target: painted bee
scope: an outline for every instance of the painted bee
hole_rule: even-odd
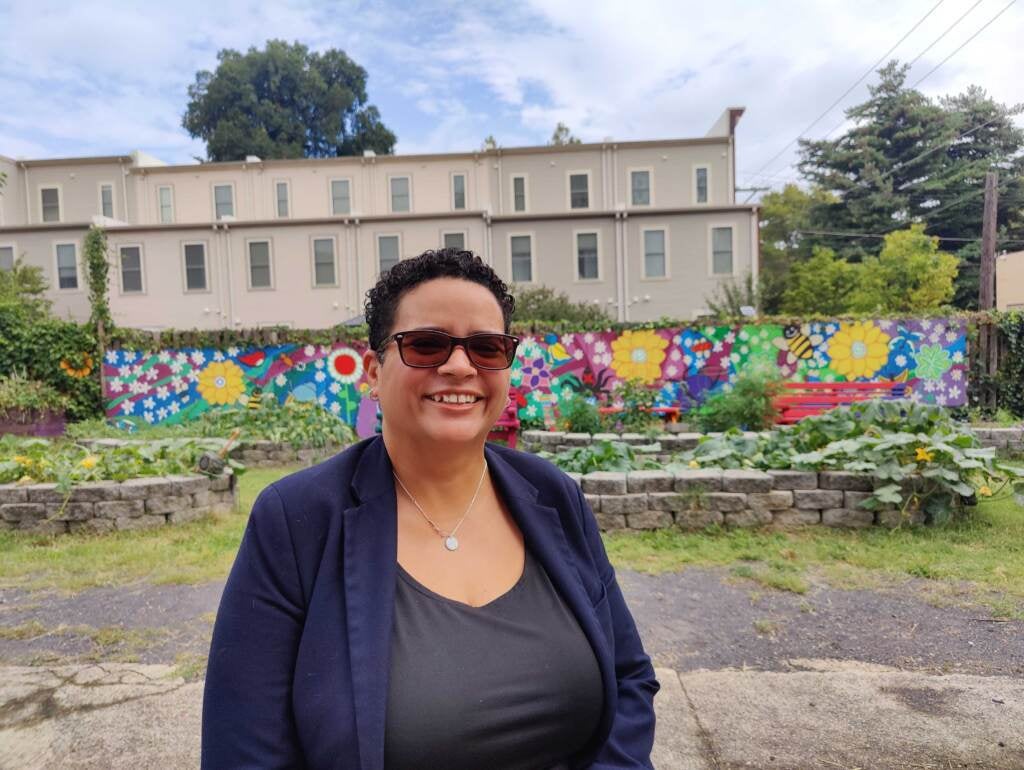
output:
[[[261,408],[263,391],[261,387],[254,387],[249,396],[245,407],[250,410],[256,410]]]
[[[798,326],[793,323],[784,327],[782,337],[773,338],[773,344],[786,354],[786,365],[793,366],[800,360],[805,360],[813,357],[814,349],[823,343],[824,337],[819,334],[812,334],[808,323]]]

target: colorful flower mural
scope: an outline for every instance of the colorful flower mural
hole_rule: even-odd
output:
[[[747,367],[775,367],[784,379],[829,382],[872,379],[907,383],[912,399],[951,407],[965,404],[967,397],[966,323],[958,320],[928,319],[916,320],[849,322],[815,322],[798,325],[759,324],[608,331],[523,337],[510,377],[521,418],[551,417],[560,400],[577,395],[597,404],[614,403],[620,382],[637,378],[656,390],[656,405],[692,408],[713,392],[729,387]],[[108,416],[130,423],[179,423],[209,410],[238,406],[258,397],[261,406],[294,402],[316,404],[355,426],[359,435],[371,435],[376,424],[377,404],[368,398],[362,358],[365,346],[339,343],[333,346],[287,344],[256,348],[162,350],[144,353],[132,350],[110,350],[103,361]]]

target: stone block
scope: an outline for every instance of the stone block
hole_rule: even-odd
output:
[[[839,508],[843,506],[843,492],[836,490],[793,490],[795,508],[806,510],[821,510],[829,508]]]
[[[592,435],[592,442],[610,441],[609,442],[619,441],[619,434],[604,432],[602,433],[596,433]]]
[[[66,504],[60,503],[52,503],[46,504],[46,515],[48,519],[64,521],[83,521],[94,517],[95,503],[89,502],[67,502]]]
[[[212,477],[209,482],[209,490],[215,492],[219,492],[231,489],[233,478],[233,474],[224,474],[218,476]]]
[[[615,514],[595,513],[596,520],[601,531],[609,531],[622,530],[626,528],[626,517],[623,515]]]
[[[546,434],[546,431],[531,429],[519,433],[519,440],[529,444],[541,444],[543,436]]]
[[[691,510],[699,510],[702,506],[701,501],[703,494],[690,492],[686,493],[668,492],[669,493],[653,492],[647,494],[648,500],[648,508],[653,510],[677,512]]]
[[[583,475],[582,473],[574,472],[566,472],[567,477],[568,476],[579,486],[581,482]]]
[[[248,464],[254,464],[264,462],[268,460],[269,456],[267,452],[261,450],[251,449],[242,450],[241,457],[242,462]]]
[[[2,484],[0,487],[0,505],[8,504],[23,503],[28,502],[28,491],[26,487],[13,484]]]
[[[208,488],[203,490],[196,492],[191,495],[191,505],[194,507],[198,506],[199,507],[210,505],[213,501],[215,493],[211,492]]]
[[[161,496],[169,494],[171,490],[171,484],[167,479],[159,477],[146,477],[129,479],[121,483],[120,496],[121,500],[128,500],[145,499],[152,496]]]
[[[186,495],[208,490],[209,488],[209,477],[205,475],[178,475],[166,477],[174,484],[170,494],[181,495]]]
[[[142,516],[145,512],[145,501],[141,500],[115,500],[100,502],[95,504],[95,516],[99,518],[114,519],[121,518]]]
[[[145,504],[146,514],[159,514],[161,515],[182,510],[191,504],[191,498],[187,495],[173,495],[156,496],[146,499]]]
[[[173,512],[167,515],[167,524],[180,524],[196,520],[210,513],[210,506],[191,506],[182,510]]]
[[[627,524],[630,529],[641,530],[657,529],[671,526],[675,523],[672,514],[666,511],[647,510],[642,512],[630,513],[626,515]]]
[[[772,490],[774,491],[763,493],[751,493],[746,496],[748,506],[751,510],[760,511],[771,511],[792,508],[794,504],[794,496],[792,491],[788,490]]]
[[[646,493],[633,493],[635,494],[612,495],[601,495],[600,512],[614,514],[634,514],[643,512],[648,510],[648,497]]]
[[[704,495],[699,499],[697,507],[701,507],[708,510],[712,510],[724,512],[736,512],[741,511],[747,508],[747,495],[741,493],[727,492],[712,492]]]
[[[723,492],[747,493],[760,493],[772,491],[773,481],[771,476],[762,471],[738,469],[727,469],[722,472],[722,488]]]
[[[680,450],[687,450],[695,448],[699,443],[703,435],[699,433],[685,432],[675,433],[676,448]]]
[[[876,512],[876,520],[878,525],[889,528],[893,528],[901,526],[919,526],[925,524],[925,513],[921,509],[903,512],[895,509],[884,509]]]
[[[235,512],[237,508],[237,501],[232,501],[230,502],[224,501],[213,503],[210,507],[210,512],[213,514],[230,514]]]
[[[675,472],[675,492],[702,492],[719,491],[722,487],[722,471],[715,469],[686,469]]]
[[[37,519],[32,520],[23,520],[18,528],[23,531],[27,531],[38,534],[52,534],[57,535],[67,533],[69,522],[61,520]]]
[[[675,479],[672,473],[666,471],[650,470],[630,471],[627,475],[627,491],[632,492],[670,492],[674,490]]]
[[[110,500],[117,500],[120,496],[120,484],[113,481],[105,481],[101,482],[95,482],[79,485],[72,488],[70,500],[73,502],[96,502]]]
[[[821,471],[819,475],[819,489],[853,491],[872,491],[872,479],[868,474],[839,471]]]
[[[724,522],[727,527],[745,528],[763,526],[772,523],[772,514],[768,511],[743,510],[741,511],[724,513]]]
[[[820,525],[821,521],[821,513],[817,510],[804,510],[792,508],[789,509],[772,511],[772,521],[773,525],[781,528],[786,528],[813,525]]]
[[[685,510],[675,514],[676,526],[684,530],[698,530],[703,529],[709,526],[724,524],[724,515],[721,511],[699,510]]]
[[[570,447],[576,447],[587,446],[591,444],[592,439],[590,433],[571,432],[564,435],[563,442],[564,444]]]
[[[0,519],[9,522],[20,522],[24,520],[31,520],[33,521],[45,518],[46,514],[46,506],[41,503],[5,503],[0,505]]]
[[[26,487],[28,494],[28,502],[33,503],[61,503],[67,498],[66,494],[57,490],[56,483],[32,484]]]
[[[601,510],[601,495],[587,494],[585,492],[584,497],[592,512],[596,513]]]
[[[582,481],[583,492],[604,495],[625,494],[627,490],[626,479],[626,473],[622,472],[599,471],[585,474]]]
[[[641,445],[650,443],[650,440],[642,434],[633,432],[621,433],[620,440],[629,445]]]
[[[310,464],[318,460],[321,456],[318,450],[309,448],[297,449],[296,453],[298,460],[302,463]]]
[[[565,432],[559,431],[544,431],[540,441],[544,449],[551,451],[555,449],[560,444],[564,443],[563,439],[565,435]]]
[[[861,528],[873,526],[874,521],[874,512],[861,509],[834,508],[822,510],[822,524],[826,526],[845,528]]]
[[[768,474],[772,477],[774,489],[779,490],[812,490],[818,488],[818,472],[810,471],[784,470],[768,470]]]
[[[136,517],[119,518],[114,520],[116,530],[131,530],[155,528],[166,525],[166,517],[163,515],[153,515],[147,514],[142,516]]]
[[[113,531],[115,527],[114,520],[107,518],[94,518],[82,521],[72,521],[68,522],[68,528],[70,533],[103,533]]]
[[[864,492],[846,491],[843,493],[844,499],[842,507],[850,509],[859,509],[864,510],[861,505],[865,501],[873,496],[872,492]]]

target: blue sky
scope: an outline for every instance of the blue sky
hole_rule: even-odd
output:
[[[218,49],[261,47],[269,37],[302,42],[314,49],[341,48],[369,71],[369,95],[399,139],[399,153],[476,149],[489,133],[505,146],[545,143],[559,119],[586,141],[702,136],[726,106],[746,106],[738,143],[740,184],[775,183],[792,178],[793,150],[761,168],[934,6],[937,0],[911,2],[788,0],[770,4],[745,0],[723,0],[713,4],[658,0],[491,3],[483,2],[362,2],[179,0],[170,4],[55,0],[0,0],[0,155],[31,158],[123,153],[140,148],[169,162],[186,163],[205,151],[179,124],[196,71],[215,67]],[[929,95],[953,93],[977,82],[1003,103],[1024,102],[1024,79],[1019,78],[1019,32],[1024,26],[1024,2],[1013,6],[920,86]],[[1007,0],[984,0],[913,66],[911,82],[924,75],[1004,7]],[[975,0],[944,0],[892,56],[912,60],[972,6]],[[864,99],[865,82],[808,134],[819,138],[842,124],[842,107]]]

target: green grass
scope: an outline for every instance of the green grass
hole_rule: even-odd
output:
[[[150,530],[118,532],[100,535],[68,534],[57,536],[32,535],[14,532],[0,532],[0,587],[17,587],[75,592],[89,587],[123,585],[142,580],[157,584],[178,583],[194,584],[224,578],[234,560],[252,504],[260,491],[271,482],[295,469],[250,469],[239,478],[239,509],[234,513],[208,517],[196,522]]]

